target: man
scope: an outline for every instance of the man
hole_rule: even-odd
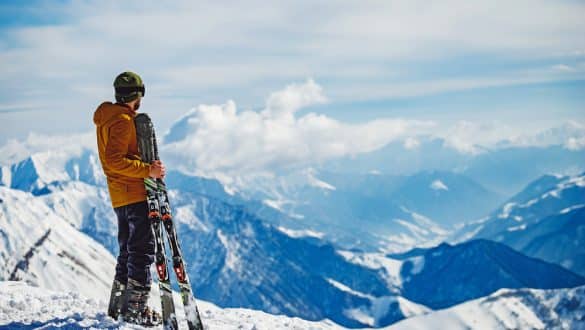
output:
[[[154,260],[154,239],[147,213],[146,193],[143,179],[147,177],[162,178],[165,174],[165,167],[159,160],[149,164],[142,162],[137,145],[134,118],[145,93],[145,89],[142,79],[134,72],[123,72],[115,78],[114,84],[116,103],[103,102],[94,113],[94,122],[96,126],[97,143],[101,165],[106,176],[111,202],[118,219],[118,231],[119,255],[117,259],[116,272],[111,295],[108,315],[116,319],[120,316],[126,321],[143,325],[158,325],[161,321],[160,315],[146,306],[151,285],[150,267]]]

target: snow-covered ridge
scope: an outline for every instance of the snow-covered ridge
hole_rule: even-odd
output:
[[[404,252],[416,247],[431,247],[437,245],[449,235],[448,231],[430,219],[422,215],[408,209],[402,205],[401,210],[406,216],[402,218],[395,218],[391,220],[395,225],[394,230],[396,234],[385,235],[381,237],[382,241],[382,250],[387,253],[395,253]]]
[[[38,198],[28,193],[0,186],[0,262],[3,266],[0,275],[0,280],[23,280],[38,286],[56,290],[68,289],[76,291],[88,297],[101,298],[108,294],[113,276],[115,260],[111,254],[100,244],[81,232]]]
[[[401,321],[386,329],[436,329],[439,324],[441,328],[454,330],[463,329],[568,329],[585,329],[585,285],[576,288],[568,289],[543,290],[529,289],[502,289],[486,297],[466,302],[456,306],[424,315],[418,316]]]
[[[278,230],[293,238],[308,237],[312,237],[320,239],[321,239],[326,235],[323,233],[311,230],[296,230],[290,229],[280,226],[279,225]]]
[[[481,237],[504,241],[505,237],[502,233],[527,229],[538,224],[541,219],[548,216],[567,213],[580,208],[585,200],[585,173],[571,177],[558,177],[555,184],[541,191],[542,187],[535,191],[531,191],[536,183],[529,185],[526,190],[511,199],[486,219],[470,223],[464,226],[455,233],[452,240],[458,242],[474,237],[477,238]],[[534,181],[538,183],[547,177]]]
[[[141,327],[115,321],[106,315],[107,303],[103,300],[88,299],[74,292],[63,291],[57,292],[27,285],[23,282],[9,282],[0,282],[0,327],[7,327],[20,328],[24,327],[47,328],[59,327],[76,328],[142,329]],[[246,309],[230,308],[222,309],[210,303],[198,300],[197,303],[205,328],[209,330],[253,329],[262,330],[292,329],[337,330],[343,328],[328,320],[316,322],[306,321],[301,319],[268,314],[264,312]],[[179,325],[182,329],[187,327],[179,296],[175,291],[174,296]]]

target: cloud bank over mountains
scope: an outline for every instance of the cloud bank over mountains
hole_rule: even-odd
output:
[[[329,159],[373,151],[397,139],[429,132],[433,126],[431,122],[397,119],[379,119],[357,124],[346,123],[321,114],[311,113],[300,116],[295,114],[302,108],[321,103],[327,100],[320,85],[310,79],[303,84],[289,84],[282,90],[273,93],[267,98],[265,108],[259,112],[247,110],[242,111],[238,110],[233,100],[220,105],[203,105],[196,107],[175,123],[165,137],[165,145],[163,151],[185,170],[196,169],[204,172],[217,171],[229,174],[240,173],[255,173],[259,174],[295,168],[312,164],[317,164]]]
[[[395,118],[381,118],[358,123],[341,121],[319,113],[311,112],[300,115],[299,111],[313,106],[330,102],[322,86],[312,79],[308,79],[304,82],[290,84],[268,96],[262,110],[238,109],[235,101],[229,100],[222,104],[200,105],[189,111],[177,120],[167,132],[158,131],[163,159],[172,167],[189,173],[218,178],[226,183],[243,176],[273,176],[278,173],[315,166],[332,159],[355,156],[375,151],[393,142],[400,142],[406,151],[416,151],[426,141],[439,139],[443,148],[455,149],[458,153],[474,156],[492,149],[517,146],[521,147],[558,145],[573,151],[583,150],[585,146],[585,124],[577,121],[570,121],[561,126],[521,135],[516,128],[496,121],[488,122],[477,122],[462,120],[445,125],[434,122]],[[24,140],[11,139],[0,148],[0,165],[8,165],[36,152],[55,152],[80,154],[84,149],[95,150],[95,132],[74,135],[45,135],[32,133]]]
[[[262,110],[258,111],[238,109],[235,102],[230,100],[223,104],[201,105],[191,110],[174,123],[164,138],[163,154],[183,171],[204,175],[233,177],[240,175],[272,175],[277,172],[317,165],[331,159],[343,157],[352,157],[377,150],[392,142],[401,141],[406,150],[414,150],[420,147],[422,139],[441,139],[444,147],[453,149],[463,154],[475,155],[500,147],[561,145],[570,150],[579,150],[584,147],[581,142],[585,137],[585,125],[575,121],[541,132],[534,132],[530,135],[521,134],[513,127],[497,122],[480,123],[462,120],[445,127],[433,121],[410,120],[398,118],[384,118],[358,123],[348,123],[314,112],[298,115],[299,110],[318,104],[328,102],[322,87],[311,78],[303,83],[294,83],[269,95]]]

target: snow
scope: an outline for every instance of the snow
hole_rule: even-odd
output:
[[[336,187],[315,177],[315,170],[309,168],[306,172],[308,184],[314,187],[315,187],[327,190],[336,190]]]
[[[308,237],[312,237],[320,239],[321,239],[326,235],[323,233],[307,229],[305,230],[296,230],[290,229],[280,226],[277,229],[288,236],[292,238]]]
[[[29,286],[22,282],[12,282],[0,282],[0,326],[8,325],[15,328],[24,325],[34,324],[35,326],[58,327],[62,326],[75,327],[112,327],[115,323],[112,319],[108,319],[104,312],[108,309],[105,302],[82,297],[78,293],[66,292],[55,292]]]
[[[406,318],[409,318],[414,316],[423,315],[432,312],[432,310],[424,305],[415,303],[402,297],[396,297],[401,311]]]
[[[443,329],[545,329],[585,329],[585,286],[569,289],[542,290],[532,289],[501,289],[489,296],[466,302],[447,309],[436,311],[425,315],[413,317],[399,322],[384,329],[436,329],[438,324]]]
[[[401,211],[408,213],[409,217],[391,219],[393,222],[400,225],[405,230],[400,230],[393,235],[380,236],[385,242],[380,243],[381,246],[380,251],[387,253],[398,253],[405,252],[416,247],[429,247],[436,246],[448,236],[450,232],[444,229],[432,220],[425,216],[409,210],[407,207],[402,206]]]
[[[74,290],[86,296],[98,299],[109,293],[111,282],[113,278],[115,259],[104,247],[80,231],[48,206],[40,199],[29,193],[11,189],[4,187],[0,187],[0,223],[0,233],[6,233],[0,236],[0,264],[4,265],[0,274],[0,280],[6,280],[10,278],[17,278],[38,286],[55,290],[67,289]]]
[[[364,324],[368,325],[372,327],[375,325],[375,320],[369,313],[365,308],[351,308],[353,309],[348,309],[343,312],[346,317],[356,320]]]
[[[507,231],[512,232],[514,231],[525,230],[527,226],[526,224],[521,224],[523,225],[515,226],[514,226],[507,228]]]
[[[355,319],[361,321],[372,326],[376,326],[376,320],[378,320],[385,316],[389,309],[391,303],[398,303],[400,309],[406,317],[428,313],[431,310],[427,307],[423,305],[417,304],[399,296],[390,296],[376,297],[356,291],[345,285],[339,282],[329,278],[326,278],[328,282],[337,288],[341,290],[362,298],[370,299],[372,302],[371,306],[369,310],[362,306],[356,309],[351,309],[349,314]]]
[[[440,180],[435,180],[430,184],[430,188],[434,190],[443,190],[447,191],[449,190],[447,186]]]
[[[383,313],[383,307],[397,301],[406,316],[414,316],[383,329],[435,329],[439,326],[444,329],[508,329],[512,328],[527,329],[585,329],[585,285],[578,288],[549,290],[523,289],[502,289],[489,296],[466,302],[443,310],[433,311],[399,297],[384,297],[374,302],[372,308]],[[67,292],[56,292],[31,286],[23,282],[0,282],[0,327],[25,328],[55,328],[59,327],[80,328],[141,329],[141,327],[118,322],[105,315],[106,305],[105,301],[86,298],[77,293]],[[236,308],[228,308],[222,309],[210,303],[199,300],[197,304],[205,327],[209,330],[240,329],[308,329],[339,330],[343,328],[328,320],[313,322],[280,315],[273,315],[258,311]],[[346,315],[375,327],[375,319],[364,306],[343,311]],[[186,327],[180,296],[174,291],[174,297],[180,327]]]
[[[230,239],[225,235],[223,233],[219,228],[216,231],[217,236],[226,250],[225,265],[228,269],[238,273],[241,267],[240,259],[237,253],[240,247],[239,243],[234,240]]]
[[[487,220],[491,218],[487,217],[482,219],[481,218],[481,222],[474,222],[467,226],[463,226],[458,232],[462,232],[463,234],[459,237],[452,239],[453,243],[459,243],[467,241],[471,239],[475,236],[483,229],[484,229],[484,224]],[[468,228],[466,227],[471,227],[472,229],[468,231],[464,230]]]
[[[508,218],[510,214],[513,209],[517,204],[518,203],[511,202],[510,203],[506,203],[502,209],[502,211],[498,216],[498,218],[503,219],[504,219]]]
[[[574,205],[570,207],[564,209],[559,212],[561,214],[565,214],[573,211],[574,210],[579,209],[585,207],[585,204],[577,204],[579,205]]]
[[[198,231],[209,232],[212,230],[202,221],[196,215],[195,210],[195,206],[191,204],[192,205],[181,206],[176,209],[174,218],[181,222],[186,224],[192,229]]]
[[[383,269],[386,277],[386,281],[389,288],[397,288],[401,287],[401,281],[400,270],[404,261],[389,258],[381,253],[365,253],[339,250],[336,252],[349,262],[375,270]]]
[[[337,288],[341,290],[362,298],[371,299],[371,307],[361,306],[357,308],[349,309],[344,311],[345,315],[370,326],[378,326],[378,320],[382,319],[388,312],[392,303],[397,303],[400,310],[405,317],[409,317],[428,313],[432,310],[423,305],[418,304],[399,296],[390,296],[376,297],[356,291],[345,285],[339,282],[327,277],[327,281]]]
[[[0,185],[3,185],[8,187],[11,185],[12,179],[12,174],[11,170],[9,166],[1,166],[0,169]]]
[[[278,200],[264,199],[262,202],[266,205],[282,212],[283,212],[282,206],[283,204],[283,202]]]
[[[412,275],[420,273],[423,269],[424,268],[425,260],[424,256],[416,256],[418,257],[409,258],[408,260],[412,262],[412,266],[411,273]]]
[[[62,327],[71,329],[82,328],[137,329],[146,329],[139,326],[119,322],[112,319],[106,315],[107,305],[105,300],[96,300],[83,297],[76,293],[66,292],[55,292],[27,285],[23,282],[9,282],[0,282],[0,328],[6,327],[19,328],[58,328]],[[343,328],[328,320],[314,322],[278,315],[273,315],[259,311],[235,308],[228,308],[222,309],[210,303],[198,300],[197,305],[206,330],[249,329],[263,330],[290,329],[296,330],[307,329],[340,330]],[[180,328],[187,328],[179,293],[174,292],[174,299]],[[147,329],[161,329],[161,326]]]
[[[356,291],[345,285],[344,284],[334,280],[330,278],[326,278],[327,281],[332,285],[340,290],[362,298],[370,299],[374,299],[374,297],[370,295],[360,292]]]
[[[406,220],[400,219],[394,219],[394,222],[398,223],[403,226],[410,230],[414,235],[420,237],[427,236],[430,234],[428,230],[421,226],[418,226]]]

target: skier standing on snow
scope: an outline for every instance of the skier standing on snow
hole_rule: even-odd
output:
[[[150,222],[148,218],[148,209],[144,181],[145,177],[163,178],[165,174],[165,166],[158,160],[150,164],[142,162],[137,145],[136,132],[133,120],[140,105],[141,100],[145,93],[145,88],[141,77],[132,72],[122,72],[114,81],[116,103],[103,102],[94,113],[94,122],[96,126],[97,142],[100,161],[106,177],[112,204],[118,220],[118,231],[119,253],[108,311],[108,315],[116,319],[120,316],[126,321],[143,325],[156,325],[161,323],[161,316],[147,306],[151,282],[150,267],[154,260],[155,244]]]

